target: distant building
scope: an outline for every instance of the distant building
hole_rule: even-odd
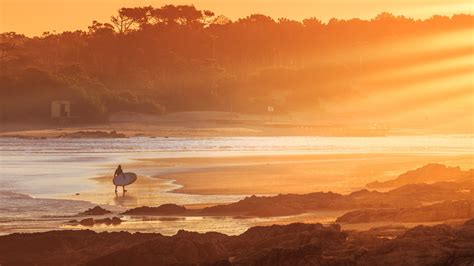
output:
[[[69,101],[53,101],[51,104],[51,118],[53,119],[70,118],[71,105]]]

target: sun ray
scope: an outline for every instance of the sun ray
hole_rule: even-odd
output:
[[[397,82],[409,80],[424,80],[436,77],[449,75],[450,73],[454,74],[472,71],[474,67],[474,54],[470,54],[466,56],[464,55],[426,63],[412,65],[408,65],[402,68],[382,70],[375,74],[368,75],[361,78],[364,83],[373,84],[382,84],[385,82],[397,81]]]

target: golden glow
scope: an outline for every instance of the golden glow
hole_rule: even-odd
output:
[[[467,51],[472,52],[472,48],[474,44],[474,29],[470,29],[460,30],[459,31],[442,33],[429,36],[422,36],[394,42],[390,40],[379,44],[363,43],[351,50],[343,50],[338,53],[340,58],[345,60],[352,59],[353,62],[357,62],[361,61],[365,63],[373,61],[378,61],[382,59],[387,63],[391,64],[402,59],[411,58],[414,56],[426,55],[430,53],[434,53],[438,56],[455,51]]]
[[[411,35],[405,39],[397,38],[374,42],[360,42],[349,49],[345,48],[328,54],[328,58],[323,58],[321,54],[305,57],[305,65],[320,64],[329,61],[347,65],[348,72],[355,76],[353,85],[358,93],[345,95],[335,104],[324,103],[330,111],[336,114],[350,114],[369,121],[380,118],[397,123],[407,123],[434,115],[454,123],[451,115],[465,121],[465,127],[472,127],[474,94],[473,85],[474,63],[474,28],[443,31],[439,29],[433,29],[434,34]],[[384,11],[415,18],[426,18],[434,14],[449,15],[456,13],[473,13],[473,4],[471,0],[444,1],[438,0],[363,0],[359,1],[345,0],[200,0],[191,1],[113,0],[72,0],[68,1],[58,0],[1,0],[0,32],[12,30],[29,35],[38,35],[45,31],[86,29],[92,20],[107,21],[120,7],[152,5],[158,7],[167,4],[193,4],[200,9],[209,9],[235,19],[254,13],[264,13],[274,18],[285,17],[299,20],[310,17],[316,17],[325,22],[334,17],[345,19],[356,17],[363,19],[369,19]]]
[[[394,112],[406,110],[407,105],[419,105],[429,99],[429,102],[444,101],[448,100],[450,96],[457,97],[459,93],[463,96],[471,95],[474,93],[472,90],[472,72],[470,73],[453,77],[434,79],[412,85],[406,86],[401,85],[395,89],[390,90],[386,90],[382,87],[380,87],[367,98],[360,99],[355,101],[352,99],[346,104],[352,108],[356,107],[368,112],[381,113],[385,110],[389,110]]]
[[[406,127],[424,125],[430,128],[442,128],[448,130],[457,130],[462,129],[472,132],[474,126],[473,122],[474,102],[474,53],[472,49],[474,45],[474,33],[472,29],[453,32],[448,32],[409,39],[394,43],[390,42],[374,45],[368,44],[357,51],[348,51],[342,56],[353,63],[362,55],[361,65],[367,64],[373,67],[366,73],[362,72],[358,77],[360,90],[367,90],[371,92],[353,97],[347,97],[332,108],[334,113],[350,114],[354,117],[363,120],[382,121],[394,127]],[[416,60],[423,57],[425,60]]]
[[[141,6],[152,5],[157,7],[167,4],[193,4],[198,8],[212,10],[218,14],[222,14],[231,18],[235,19],[255,13],[262,13],[276,18],[283,17],[299,20],[315,16],[325,22],[334,17],[344,19],[348,19],[356,17],[364,19],[374,18],[377,14],[386,11],[398,15],[403,15],[416,18],[428,18],[434,14],[447,15],[458,13],[473,13],[473,4],[471,0],[387,0],[383,1],[377,0],[362,0],[358,1],[348,0],[193,0],[183,0],[74,0],[0,0],[0,32],[15,31],[29,36],[41,34],[45,31],[55,31],[60,32],[68,30],[85,29],[95,20],[106,22],[120,7]]]
[[[445,75],[449,73],[455,74],[461,72],[465,72],[474,71],[474,54],[468,56],[459,56],[429,63],[424,63],[411,66],[407,66],[403,68],[390,69],[365,78],[368,82],[375,83],[379,82],[383,83],[384,81],[391,80],[396,80],[402,78],[405,80],[413,78],[413,79],[429,77],[432,75],[436,75],[434,78]]]

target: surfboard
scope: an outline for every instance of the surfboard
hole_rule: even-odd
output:
[[[129,185],[133,183],[137,180],[137,175],[134,173],[128,172],[130,173],[124,173],[113,178],[113,184],[117,186],[124,186]]]

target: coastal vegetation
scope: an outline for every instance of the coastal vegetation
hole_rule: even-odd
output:
[[[420,53],[415,56],[405,53],[399,56],[400,48],[386,49],[383,54],[374,52],[374,47],[391,45],[447,32],[461,31],[472,27],[473,15],[436,16],[423,20],[383,13],[370,20],[353,19],[349,20],[332,19],[326,23],[314,18],[297,21],[281,18],[277,19],[260,14],[254,14],[233,21],[209,10],[198,10],[193,6],[167,5],[159,8],[151,7],[122,8],[108,21],[93,21],[87,30],[60,32],[46,32],[42,35],[30,37],[14,32],[0,33],[0,115],[1,121],[41,121],[49,119],[51,101],[68,99],[72,104],[71,115],[84,122],[103,121],[112,113],[122,111],[158,114],[179,111],[222,111],[261,114],[267,112],[270,105],[275,114],[309,110],[320,111],[328,104],[357,95],[369,94],[397,84],[413,82],[412,77],[384,81],[383,85],[367,82],[361,78],[378,72],[381,66],[386,69],[398,69],[414,63],[426,63],[450,57],[469,54],[471,50],[462,47],[429,53]]]

